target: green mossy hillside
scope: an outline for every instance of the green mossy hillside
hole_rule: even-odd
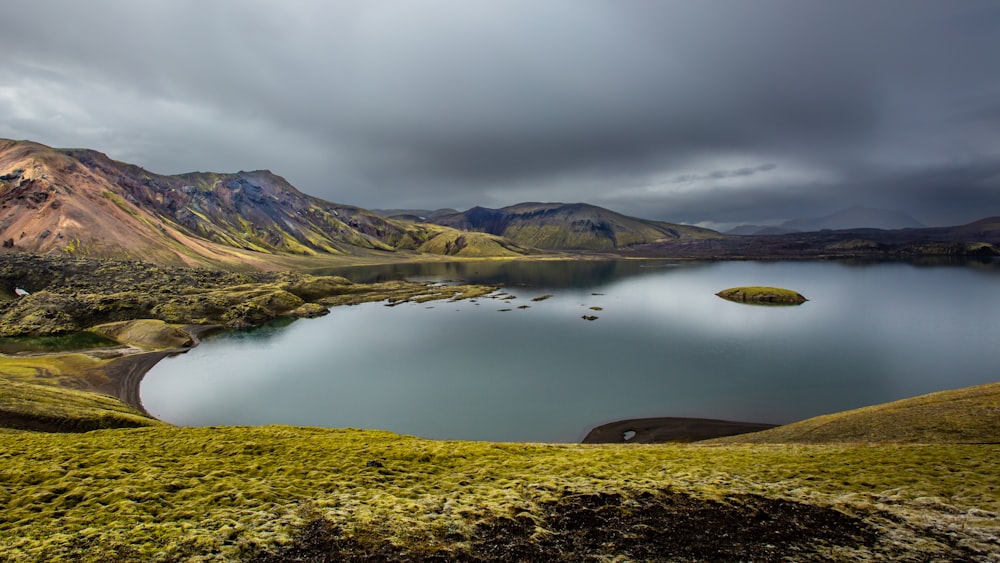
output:
[[[485,233],[465,232],[435,226],[442,233],[432,236],[429,240],[418,247],[418,251],[426,253],[443,255],[475,258],[492,257],[515,257],[530,254],[530,250],[505,238]]]
[[[11,355],[0,354],[0,381],[7,381],[67,387],[88,390],[92,390],[107,380],[102,370],[110,360],[83,353],[68,352],[70,353],[49,354]]]
[[[0,441],[0,561],[238,561],[289,545],[313,523],[322,522],[339,530],[340,540],[370,547],[373,552],[390,544],[406,561],[433,555],[440,559],[471,558],[469,540],[509,522],[527,523],[531,542],[554,537],[555,523],[543,517],[549,502],[598,494],[621,494],[624,500],[616,511],[625,519],[643,494],[681,494],[734,506],[747,501],[745,495],[793,501],[855,517],[875,533],[871,542],[846,548],[820,542],[798,547],[805,559],[987,560],[1000,552],[994,538],[1000,530],[1000,473],[995,448],[968,445],[666,446],[617,445],[595,446],[430,441],[378,431],[277,427],[157,428],[106,430],[78,435],[2,433]],[[586,557],[609,560],[628,551],[628,545],[597,545]],[[583,520],[579,533],[605,522]],[[793,529],[794,514],[779,521]],[[780,518],[759,512],[756,518]]]
[[[120,343],[151,350],[157,350],[186,347],[192,344],[191,337],[182,330],[180,325],[171,325],[160,320],[152,319],[140,319],[131,321],[122,321],[100,325],[90,328],[92,332],[108,337]]]
[[[82,432],[110,428],[122,428],[159,425],[163,424],[145,415],[115,398],[91,392],[57,386],[26,383],[0,378],[0,425],[8,428],[38,431],[63,432]]]
[[[717,439],[716,443],[784,443],[885,442],[1000,444],[1000,382],[960,389],[944,391],[894,402],[817,417],[760,432]]]

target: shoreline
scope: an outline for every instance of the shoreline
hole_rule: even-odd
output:
[[[687,417],[648,417],[613,421],[592,428],[578,444],[627,444],[686,443],[756,432],[780,426],[775,424]],[[184,353],[200,345],[202,336],[225,329],[222,325],[209,324],[205,325],[188,325],[180,328],[190,339],[184,346],[161,350],[137,353],[118,358],[103,368],[108,381],[97,387],[96,391],[117,398],[152,419],[159,420],[146,410],[141,399],[141,384],[146,374],[163,359]]]
[[[766,430],[778,426],[774,424],[685,417],[653,417],[618,420],[592,428],[579,443],[584,444],[634,443],[649,444],[675,442],[693,442]],[[115,397],[154,420],[159,420],[146,410],[141,399],[141,384],[146,374],[162,359],[185,353],[199,345],[201,336],[226,329],[220,325],[210,324],[206,325],[188,325],[180,328],[190,339],[186,346],[162,350],[138,353],[118,358],[103,368],[108,381],[98,387],[96,391]],[[626,439],[626,433],[635,433]]]
[[[593,428],[580,443],[586,444],[631,443],[651,444],[673,442],[692,442],[767,430],[781,425],[774,424],[681,417],[654,417],[621,420],[608,423]],[[626,433],[634,433],[628,439]]]
[[[141,383],[145,375],[160,361],[164,358],[182,354],[198,346],[201,342],[199,337],[225,328],[220,325],[211,324],[207,325],[188,325],[180,328],[189,338],[189,342],[183,347],[133,354],[116,359],[102,369],[109,380],[96,388],[98,392],[115,397],[149,417],[159,421],[147,411],[141,401]]]

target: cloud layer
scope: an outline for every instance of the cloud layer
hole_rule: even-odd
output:
[[[588,201],[644,217],[716,224],[769,221],[825,213],[854,204],[904,209],[928,224],[963,222],[1000,211],[1000,3],[909,0],[816,2],[778,0],[699,2],[573,0],[481,2],[426,0],[235,2],[93,0],[86,2],[0,0],[6,14],[0,23],[0,136],[31,139],[55,146],[88,146],[159,172],[269,168],[312,195],[368,207],[439,207],[500,206],[527,200]]]

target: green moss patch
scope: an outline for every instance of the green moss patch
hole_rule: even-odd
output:
[[[715,294],[726,300],[743,303],[767,305],[800,305],[808,300],[797,292],[782,288],[759,286],[749,286],[726,289]]]
[[[80,353],[15,356],[0,355],[0,380],[14,381],[46,385],[54,385],[90,389],[104,382],[105,379],[101,370],[109,361]]]
[[[0,379],[0,425],[10,428],[59,432],[80,432],[108,428],[148,426],[161,424],[114,398],[94,393],[60,387],[23,383]]]
[[[718,439],[718,442],[773,443],[878,442],[896,442],[1000,444],[1000,382],[960,389],[944,391],[885,404],[817,417],[765,431]]]
[[[801,523],[809,522],[810,511],[855,524],[871,541],[840,541],[812,531],[815,541],[793,545],[817,558],[893,558],[900,553],[940,559],[964,559],[975,553],[995,553],[1000,507],[1000,472],[993,447],[968,445],[786,446],[609,445],[605,446],[440,442],[372,431],[279,427],[186,429],[159,427],[130,430],[106,430],[78,435],[0,433],[0,553],[14,560],[238,560],[288,548],[320,521],[344,541],[415,554],[454,554],[500,545],[507,536],[524,551],[626,524],[666,523],[649,515],[675,507],[673,519],[680,526],[735,517],[786,522],[797,512]],[[598,553],[625,553],[624,547],[594,546]]]
[[[0,354],[31,353],[50,353],[112,347],[118,345],[118,341],[94,332],[83,331],[49,336],[29,336],[0,338]]]
[[[171,325],[159,320],[151,319],[140,319],[99,325],[91,328],[92,333],[113,339],[118,342],[153,350],[177,348],[191,345],[191,338],[181,330],[181,325]]]

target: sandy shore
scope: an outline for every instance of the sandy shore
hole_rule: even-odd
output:
[[[645,443],[690,442],[765,430],[777,426],[772,424],[720,420],[710,419],[671,417],[620,420],[596,427],[589,432],[582,442],[591,444],[606,443]]]
[[[159,351],[140,353],[122,357],[111,362],[103,369],[109,381],[98,387],[98,391],[115,397],[148,415],[141,401],[140,389],[142,380],[146,373],[162,359],[168,357],[186,352],[200,343],[199,337],[224,328],[219,325],[191,325],[180,328],[190,337],[189,342],[183,347]]]

